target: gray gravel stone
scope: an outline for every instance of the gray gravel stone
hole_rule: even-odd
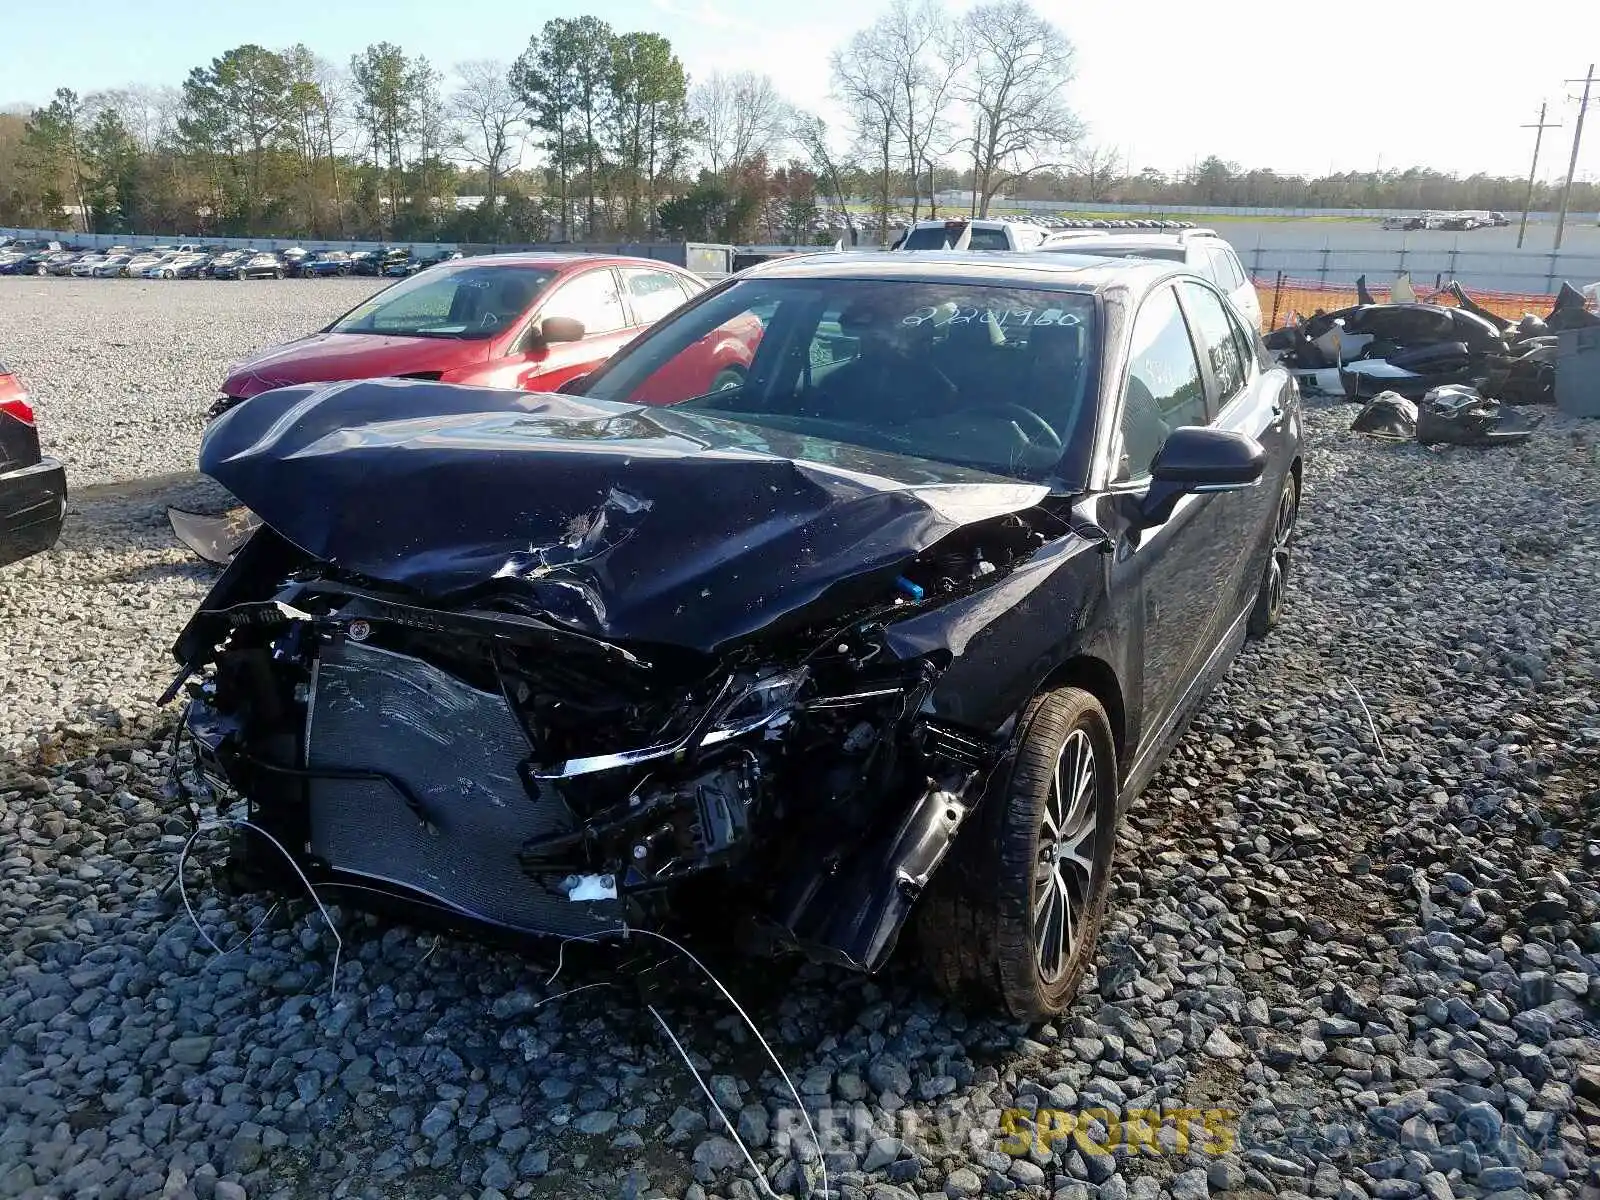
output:
[[[1195,1167],[1177,1174],[1172,1178],[1169,1188],[1173,1200],[1203,1200],[1210,1195],[1211,1188],[1207,1169],[1203,1167]]]

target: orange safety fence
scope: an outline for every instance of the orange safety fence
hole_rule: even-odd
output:
[[[1356,286],[1286,278],[1255,278],[1253,282],[1260,300],[1262,332],[1284,325],[1291,313],[1303,320],[1319,310],[1331,312],[1356,305],[1358,301]],[[1498,292],[1467,288],[1467,294],[1476,304],[1500,317],[1515,321],[1530,312],[1544,318],[1551,310],[1556,299],[1553,295]],[[1456,307],[1456,301],[1449,292],[1413,284],[1416,300]],[[1369,285],[1369,291],[1376,302],[1388,302],[1392,296],[1390,286]]]

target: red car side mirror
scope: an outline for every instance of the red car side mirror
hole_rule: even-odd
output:
[[[575,318],[558,316],[550,316],[541,320],[539,339],[545,345],[562,342],[576,342],[582,340],[586,332],[584,324]]]

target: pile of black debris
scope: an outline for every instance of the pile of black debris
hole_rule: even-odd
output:
[[[1456,303],[1372,303],[1364,278],[1358,281],[1359,305],[1333,312],[1322,312],[1269,333],[1265,340],[1278,359],[1298,377],[1303,389],[1365,402],[1387,392],[1418,402],[1438,388],[1459,385],[1476,389],[1478,396],[1510,405],[1554,404],[1557,334],[1563,330],[1600,324],[1600,317],[1586,309],[1583,293],[1564,283],[1547,318],[1528,315],[1513,323],[1477,305],[1457,282],[1445,289]]]
[[[1426,446],[1451,445],[1482,447],[1523,442],[1530,437],[1540,418],[1503,405],[1499,400],[1484,397],[1469,385],[1443,385],[1431,390],[1418,402],[1389,389],[1368,400],[1352,423],[1351,430],[1383,440],[1418,442]]]

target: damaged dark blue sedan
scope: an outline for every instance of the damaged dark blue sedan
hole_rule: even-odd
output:
[[[1222,294],[1173,262],[967,254],[805,256],[752,269],[693,299],[561,396],[402,381],[369,381],[268,391],[231,410],[207,431],[200,465],[262,519],[175,644],[199,766],[185,781],[200,796],[249,807],[233,860],[247,883],[299,889],[297,870],[314,882],[520,933],[602,938],[664,927],[707,890],[761,945],[874,971],[908,931],[951,989],[980,991],[1025,1020],[1060,1011],[1085,971],[1104,910],[1117,821],[1244,640],[1280,620],[1302,473],[1298,392]],[[706,395],[698,360],[735,333],[751,352]]]

